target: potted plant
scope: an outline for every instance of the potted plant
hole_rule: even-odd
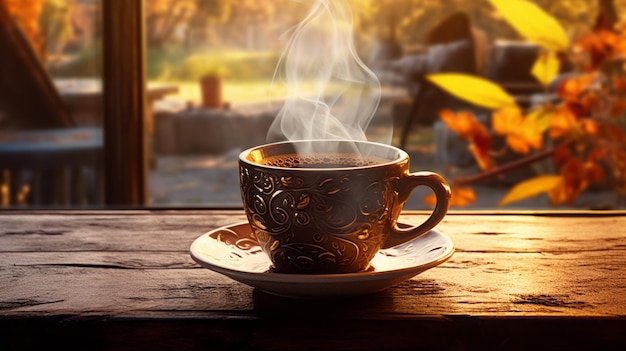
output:
[[[223,76],[225,75],[225,71],[224,67],[218,64],[208,64],[200,76],[201,102],[203,108],[220,108],[223,106],[222,97],[222,86]]]

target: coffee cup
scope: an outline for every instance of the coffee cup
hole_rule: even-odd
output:
[[[399,245],[426,233],[443,219],[448,210],[450,190],[446,180],[439,174],[427,171],[409,172],[409,155],[401,149],[388,145],[363,141],[312,140],[280,142],[257,146],[242,152],[239,158],[241,195],[245,212],[254,234],[262,249],[269,257],[273,265],[272,270],[278,273],[321,274],[354,273],[368,270],[370,262],[378,250]],[[438,199],[435,208],[424,222],[412,227],[398,226],[398,218],[413,189],[419,186],[430,187]]]

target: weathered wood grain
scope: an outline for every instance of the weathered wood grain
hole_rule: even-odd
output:
[[[521,215],[449,214],[436,229],[452,237],[457,251],[449,261],[393,288],[375,295],[326,300],[298,300],[269,295],[198,266],[189,256],[189,247],[195,238],[212,229],[246,220],[242,211],[110,211],[102,212],[72,211],[68,212],[7,212],[0,214],[0,329],[13,330],[11,340],[15,341],[16,335],[39,323],[58,336],[78,333],[120,346],[140,340],[158,340],[167,335],[189,349],[194,338],[201,343],[218,341],[218,348],[248,348],[252,343],[266,349],[308,345],[305,336],[312,327],[322,334],[336,329],[361,341],[352,344],[368,349],[376,349],[368,340],[383,332],[396,338],[387,347],[409,349],[411,339],[419,335],[445,338],[446,333],[456,335],[439,344],[434,340],[422,341],[427,349],[461,349],[475,346],[514,349],[536,347],[523,334],[550,339],[556,349],[570,345],[618,347],[626,345],[626,215]],[[405,213],[399,220],[405,223],[419,223],[424,213]],[[351,349],[337,339],[329,338],[321,344],[325,347]],[[353,330],[337,323],[341,320],[364,325]],[[496,331],[489,344],[476,335],[487,337],[486,328]],[[269,325],[291,331],[287,338],[278,334]],[[176,323],[184,323],[184,336],[178,341]],[[563,336],[570,332],[581,333],[569,339]],[[284,346],[272,344],[278,339],[284,340]],[[215,333],[203,334],[208,329]]]

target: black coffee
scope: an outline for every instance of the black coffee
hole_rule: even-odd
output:
[[[291,168],[350,168],[377,165],[391,161],[384,158],[371,156],[363,157],[352,154],[320,154],[310,155],[288,154],[283,155],[267,157],[263,159],[262,164],[268,166]]]
[[[337,168],[356,167],[363,166],[365,165],[344,164],[334,164],[330,163],[326,164],[324,163],[320,163],[322,164],[303,164],[284,166],[282,167],[297,168]]]

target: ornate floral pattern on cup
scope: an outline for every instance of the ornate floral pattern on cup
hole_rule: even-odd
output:
[[[392,224],[388,209],[393,208],[394,197],[392,184],[397,178],[390,176],[381,180],[380,171],[349,172],[333,171],[315,173],[274,171],[241,164],[240,173],[244,206],[247,210],[248,218],[263,249],[280,268],[280,272],[309,272],[313,273],[334,272],[351,272],[365,270],[374,254],[380,249],[381,237]]]

